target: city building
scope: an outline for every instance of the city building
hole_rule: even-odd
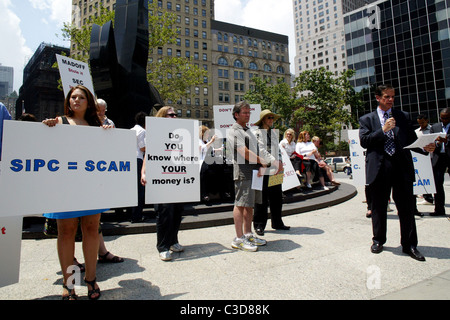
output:
[[[59,69],[52,67],[56,61],[56,54],[65,55],[69,55],[69,49],[51,44],[41,43],[37,50],[24,68],[23,77],[23,83],[19,91],[19,96],[16,103],[16,118],[20,117],[23,111],[34,114],[38,121],[64,114],[64,95],[63,90],[58,88],[58,82],[60,78]]]
[[[199,120],[209,127],[213,127],[213,106],[221,104],[233,104],[241,99],[250,87],[250,79],[254,76],[270,77],[274,82],[280,77],[290,82],[288,46],[288,37],[259,30],[243,27],[214,20],[214,0],[150,0],[149,3],[156,3],[158,8],[172,12],[176,14],[176,28],[178,35],[175,44],[168,44],[163,47],[158,48],[149,56],[149,60],[156,60],[162,56],[170,55],[191,58],[193,64],[207,71],[207,75],[202,84],[192,87],[183,98],[177,101],[164,101],[168,104],[172,105],[177,112],[179,117]],[[116,0],[73,0],[72,23],[80,27],[90,23],[90,18],[98,15],[102,6],[108,10],[114,10]],[[73,44],[71,50],[78,50]],[[148,14],[159,14],[154,11]]]
[[[246,92],[252,88],[251,78],[255,77],[260,77],[264,79],[269,79],[270,83],[275,84],[280,80],[289,84],[291,78],[288,48],[288,36],[277,34],[213,20],[212,22],[212,61],[213,73],[212,78],[213,98],[214,104],[234,104],[242,100]]]
[[[296,49],[295,66],[295,75],[297,76],[304,71],[323,67],[337,75],[341,72],[347,69],[343,18],[343,14],[361,7],[375,0],[293,0],[293,7]]]
[[[377,107],[374,90],[377,85],[387,82],[396,88],[396,98],[395,105],[405,111],[409,112],[413,120],[420,114],[428,115],[431,123],[437,122],[439,118],[439,109],[449,106],[450,92],[450,30],[449,26],[450,6],[450,0],[415,0],[411,1],[403,0],[379,0],[367,7],[344,14],[346,44],[348,64],[348,68],[357,71],[351,82],[356,91],[363,93],[365,104],[364,110],[354,110],[358,117],[373,110]]]
[[[8,96],[13,92],[13,87],[14,71],[13,67],[3,66],[0,63],[0,99],[4,99]]]

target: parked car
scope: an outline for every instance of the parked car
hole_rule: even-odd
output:
[[[351,164],[348,162],[346,157],[332,157],[325,159],[325,161],[328,165],[330,165],[333,170],[338,172],[341,171],[345,172],[347,174],[350,169],[351,171]]]

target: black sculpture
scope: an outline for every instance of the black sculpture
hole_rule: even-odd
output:
[[[137,112],[144,111],[149,115],[153,107],[162,106],[163,102],[157,90],[147,80],[146,73],[149,47],[148,18],[148,0],[117,0],[115,12],[115,27],[110,20],[102,26],[94,24],[92,28],[90,48],[90,61],[91,71],[95,92],[98,98],[104,99],[108,104],[108,117],[113,120],[118,128],[132,128],[135,123],[134,117]]]

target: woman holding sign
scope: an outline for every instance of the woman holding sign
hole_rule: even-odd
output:
[[[96,282],[96,273],[97,255],[99,247],[99,232],[100,214],[107,209],[100,209],[98,210],[92,210],[68,212],[51,213],[43,214],[46,218],[57,219],[58,238],[57,243],[58,254],[63,276],[63,300],[77,300],[72,281],[73,273],[73,265],[75,249],[75,237],[79,221],[81,219],[81,228],[83,236],[83,250],[85,261],[85,281],[88,286],[88,298],[94,300],[100,298],[100,290]],[[72,88],[69,92],[64,102],[65,116],[44,120],[43,123],[51,127],[57,124],[82,125],[89,126],[103,126],[97,114],[97,107],[93,94],[85,87],[80,85]]]
[[[182,218],[182,213],[184,209],[184,203],[166,203],[164,204],[155,204],[154,206],[157,217],[156,227],[157,231],[157,248],[161,261],[168,261],[172,260],[172,252],[181,252],[185,249],[178,243],[178,234]],[[172,118],[176,118],[176,114],[172,107],[168,106],[163,106],[154,117]],[[141,182],[144,186],[147,182],[145,174],[146,166],[146,157],[144,159],[141,176]]]
[[[279,183],[269,186],[269,178],[283,171],[283,165],[281,159],[281,154],[279,149],[278,134],[278,130],[274,130],[272,129],[274,121],[280,118],[280,116],[266,109],[260,113],[260,120],[255,123],[259,128],[254,132],[259,142],[270,154],[271,161],[275,168],[276,169],[267,169],[263,179],[262,200],[261,204],[256,203],[254,212],[253,223],[255,231],[258,235],[264,235],[264,230],[266,226],[268,218],[268,208],[270,205],[271,219],[271,224],[273,229],[285,230],[289,230],[290,226],[285,226],[282,220],[282,184]]]

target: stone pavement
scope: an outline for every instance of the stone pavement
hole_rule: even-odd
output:
[[[185,248],[185,252],[174,254],[174,259],[169,262],[160,261],[156,248],[156,233],[147,230],[139,234],[123,226],[112,226],[123,231],[110,236],[105,236],[106,246],[111,252],[125,258],[125,262],[117,264],[98,264],[97,275],[98,283],[102,291],[102,300],[174,300],[178,301],[233,300],[257,301],[280,300],[378,300],[401,299],[450,300],[450,221],[447,217],[430,217],[433,206],[418,205],[418,210],[425,213],[425,217],[416,217],[419,240],[419,249],[426,257],[426,262],[419,262],[402,253],[400,244],[399,225],[394,204],[388,215],[388,240],[382,253],[375,255],[370,252],[371,238],[371,221],[365,217],[364,188],[351,186],[353,182],[340,173],[336,176],[343,183],[338,190],[318,197],[284,205],[287,214],[283,219],[286,225],[292,226],[289,231],[277,231],[268,227],[264,237],[269,243],[254,253],[237,251],[230,246],[234,233],[234,227],[226,218],[221,224],[213,222],[184,229],[179,233],[179,241]],[[22,239],[20,279],[18,283],[0,289],[0,300],[59,300],[62,292],[61,274],[56,249],[56,239]],[[83,283],[76,291],[82,301],[87,299],[87,286]],[[76,257],[83,262],[81,243],[76,242]],[[345,198],[345,202],[333,201],[327,207],[327,200],[337,196]],[[445,184],[446,193],[450,194],[450,182],[447,177]],[[201,214],[189,218],[200,219]],[[314,202],[315,206],[307,207]]]

